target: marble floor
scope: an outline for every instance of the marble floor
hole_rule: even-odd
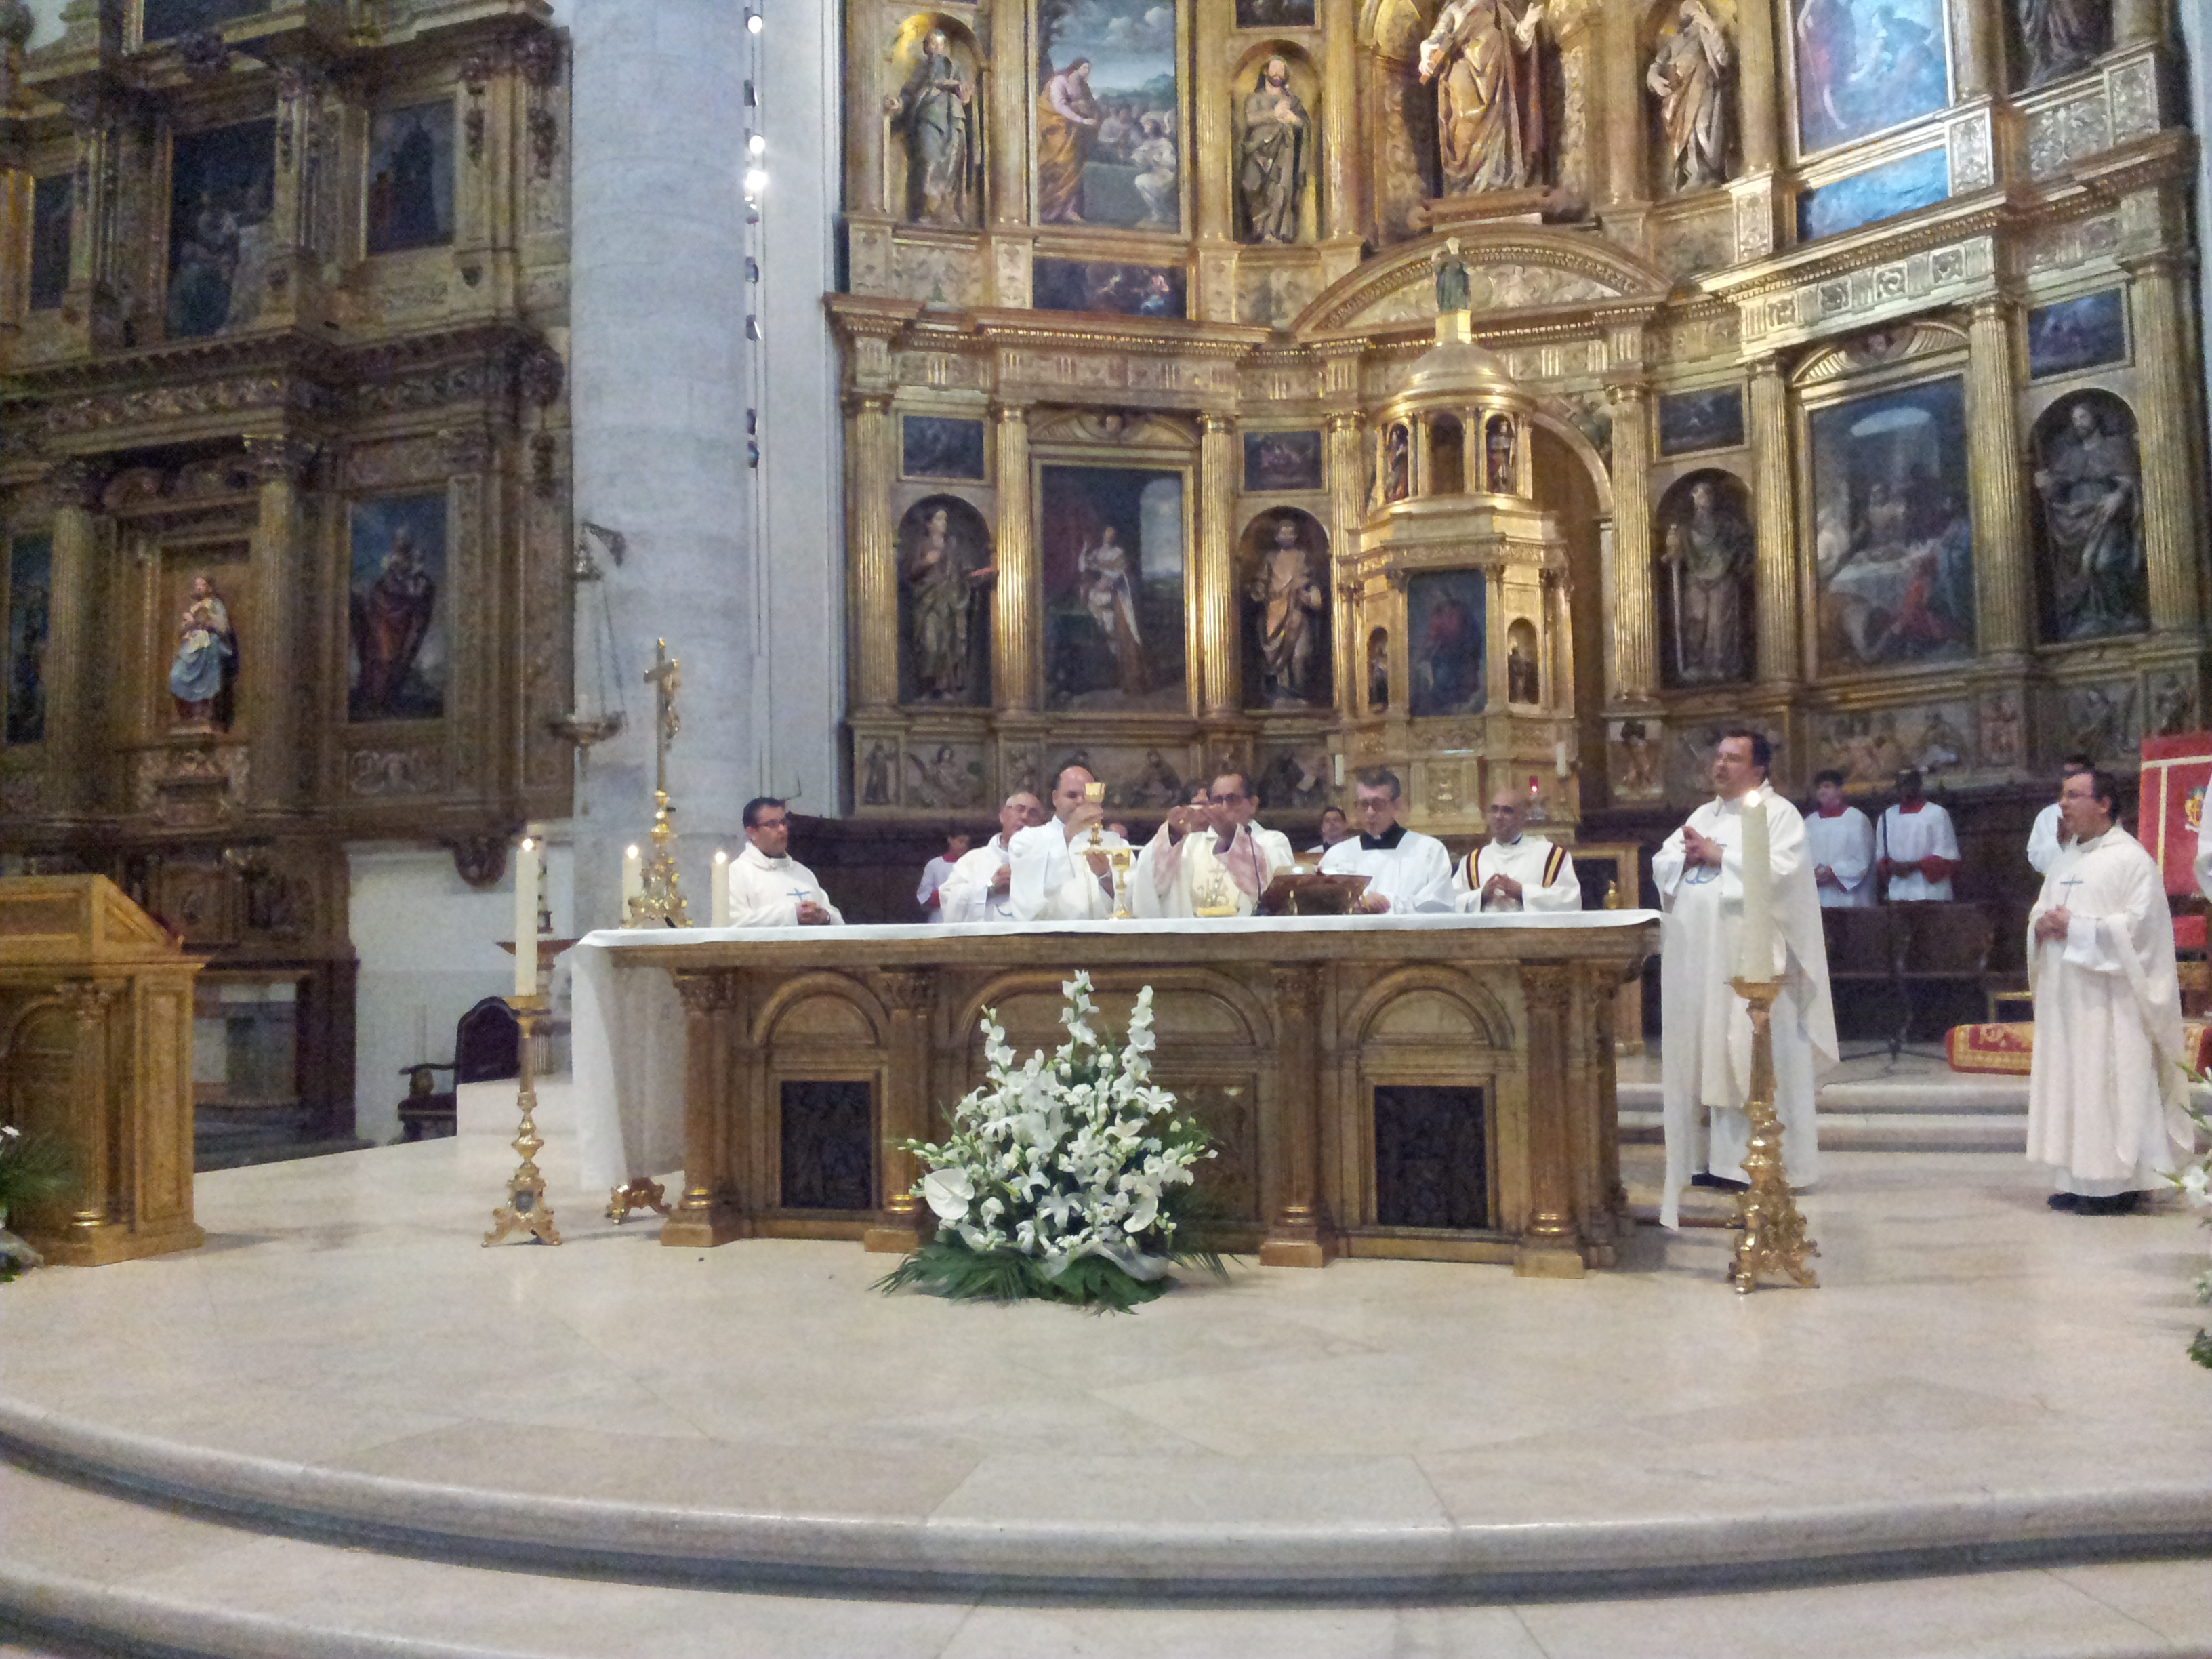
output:
[[[38,1617],[27,1653],[131,1641],[192,1653],[1565,1655],[2212,1653],[2212,1376],[2185,1360],[2207,1237],[2181,1212],[2095,1220],[2052,1215],[2024,1163],[1992,1155],[1838,1153],[1806,1206],[1824,1285],[1736,1297],[1720,1282],[1727,1233],[1639,1230],[1626,1269],[1564,1284],[1446,1264],[1346,1261],[1318,1273],[1247,1268],[1119,1320],[1036,1307],[972,1309],[870,1291],[887,1261],[843,1244],[755,1241],[708,1252],[664,1250],[647,1227],[606,1224],[549,1152],[563,1248],[477,1246],[512,1155],[482,1136],[203,1176],[204,1251],[110,1269],[37,1273],[0,1295],[0,1620]]]

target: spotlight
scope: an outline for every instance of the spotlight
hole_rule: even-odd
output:
[[[744,14],[745,24],[748,30],[756,34],[761,32],[763,27],[763,20],[760,11],[748,8]]]
[[[763,155],[767,149],[764,137],[757,133],[748,134],[747,148],[750,154],[754,156]]]
[[[764,190],[769,181],[768,175],[763,169],[755,167],[748,170],[744,176],[744,190],[750,195],[757,195]]]

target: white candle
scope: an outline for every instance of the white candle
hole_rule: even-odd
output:
[[[538,901],[539,857],[538,843],[527,836],[521,840],[517,851],[514,908],[515,940],[515,996],[533,996],[537,989]]]
[[[726,850],[718,849],[714,854],[711,874],[711,926],[716,928],[725,928],[730,926],[731,908],[730,893],[730,860]]]
[[[1570,769],[1568,745],[1565,739],[1555,740],[1554,750],[1555,772],[1558,777],[1563,780],[1569,776]]]
[[[621,890],[622,905],[622,921],[626,926],[631,918],[631,902],[643,894],[642,863],[641,848],[634,843],[626,848],[623,860]]]
[[[1773,882],[1767,805],[1762,792],[1753,789],[1743,798],[1741,853],[1743,910],[1738,975],[1747,981],[1766,981],[1774,978],[1773,946]]]

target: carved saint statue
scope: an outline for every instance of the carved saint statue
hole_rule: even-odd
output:
[[[2018,0],[2018,21],[2028,65],[2027,86],[2032,88],[2084,70],[2111,45],[2112,33],[2112,0]]]
[[[958,702],[968,700],[972,667],[971,633],[975,592],[991,582],[996,572],[979,562],[951,525],[950,512],[941,506],[932,510],[902,562],[902,574],[906,583],[915,690],[922,700]]]
[[[1548,130],[1542,99],[1540,25],[1545,15],[1544,0],[1530,0],[1520,8],[1511,0],[1448,0],[1419,53],[1419,79],[1435,84],[1444,194],[1463,195],[1531,187],[1545,182]]]
[[[2147,625],[2144,551],[2142,534],[2140,471],[2134,443],[2127,434],[2107,430],[2094,405],[2086,398],[2075,402],[2057,430],[2043,440],[2033,483],[2043,501],[2052,596],[2061,639],[2077,640],[2140,631]]]
[[[1461,243],[1456,237],[1448,239],[1444,249],[1435,256],[1433,261],[1437,305],[1440,315],[1469,309],[1470,284],[1468,269],[1461,257]]]
[[[1743,589],[1753,561],[1753,537],[1739,507],[1732,501],[1723,501],[1710,478],[1698,478],[1690,484],[1687,508],[1666,525],[1661,557],[1673,584],[1677,682],[1685,685],[1727,683],[1743,679],[1746,671]]]
[[[907,155],[910,216],[915,222],[954,228],[974,223],[974,181],[979,152],[974,116],[974,85],[962,76],[944,29],[931,29],[903,89],[885,100],[885,110],[902,136]]]
[[[1297,240],[1299,203],[1310,157],[1310,129],[1306,109],[1289,87],[1286,61],[1279,57],[1268,59],[1252,93],[1245,100],[1238,187],[1251,241],[1285,245]]]
[[[1270,706],[1304,705],[1315,702],[1314,669],[1316,653],[1325,649],[1327,592],[1313,570],[1311,556],[1303,544],[1297,520],[1286,516],[1275,522],[1273,545],[1262,556],[1257,574],[1248,588],[1248,598],[1255,604],[1264,696]]]
[[[1729,137],[1724,95],[1732,58],[1724,31],[1702,0],[1682,0],[1676,27],[1662,37],[1647,73],[1647,84],[1657,98],[1668,161],[1670,188],[1680,192],[1719,184],[1726,178]]]
[[[226,702],[237,650],[227,607],[210,579],[204,574],[193,578],[190,597],[178,620],[178,642],[167,679],[179,724],[208,727],[228,726],[220,705]]]

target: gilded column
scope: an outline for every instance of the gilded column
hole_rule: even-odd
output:
[[[45,678],[48,691],[44,744],[47,757],[45,788],[58,811],[66,813],[89,810],[99,772],[96,758],[100,736],[88,716],[106,699],[94,697],[88,665],[102,656],[94,646],[95,601],[102,531],[99,508],[107,472],[96,463],[77,459],[57,465],[48,479],[56,496],[50,588],[49,641]]]
[[[2022,463],[2014,388],[2010,307],[2003,299],[1991,295],[1973,303],[1969,325],[1968,410],[1970,430],[1970,493],[1973,511],[1978,647],[1983,656],[2021,656],[2032,642],[2033,604]]]
[[[726,970],[672,975],[686,1016],[684,1191],[680,1202],[660,1230],[660,1243],[667,1247],[701,1248],[720,1245],[744,1235],[744,1152],[760,1103],[751,1099],[750,1087],[732,1091],[731,1018],[738,990],[735,974]]]
[[[116,1199],[130,1194],[131,1184],[125,1165],[133,1154],[128,1131],[135,1126],[135,1101],[118,1110],[110,1067],[109,1010],[119,995],[127,994],[126,984],[66,981],[57,988],[59,997],[76,1019],[78,1033],[73,1055],[76,1189],[67,1226],[70,1241],[84,1253],[81,1259],[94,1261],[104,1232],[116,1216]]]
[[[1365,454],[1361,417],[1358,412],[1340,412],[1328,416],[1328,459],[1331,507],[1330,585],[1333,609],[1336,701],[1346,718],[1359,717],[1363,675],[1358,671],[1358,613],[1351,574],[1358,550],[1358,537],[1364,501]]]
[[[1575,970],[1565,963],[1523,963],[1519,969],[1526,1023],[1527,1079],[1525,1101],[1529,1209],[1516,1253],[1515,1273],[1522,1276],[1580,1277],[1585,1272],[1574,1208],[1569,1144],[1569,1018]]]
[[[1200,486],[1202,504],[1198,565],[1201,708],[1207,716],[1232,716],[1237,712],[1239,653],[1231,533],[1236,496],[1235,434],[1228,417],[1210,414],[1201,416]]]
[[[1949,0],[1950,24],[1954,40],[1954,57],[1957,100],[1965,100],[1996,91],[2002,80],[1998,41],[2002,24],[1993,0]]]
[[[1607,169],[1605,199],[1611,204],[1646,199],[1650,191],[1644,176],[1646,133],[1642,58],[1637,33],[1641,8],[1617,4],[1606,9],[1601,23],[1601,106],[1604,112]]]
[[[1743,171],[1747,174],[1770,171],[1774,166],[1779,151],[1778,137],[1781,78],[1778,63],[1772,9],[1763,5],[1738,7],[1735,15],[1737,59],[1737,108],[1741,118]]]
[[[2143,534],[2152,624],[2155,631],[2194,631],[2201,614],[2196,447],[2190,415],[2195,405],[2189,373],[2193,358],[2180,323],[2179,308],[2185,290],[2177,280],[2176,256],[2163,252],[2130,265],[2130,314],[2143,378],[2136,408],[2142,489]]]
[[[887,211],[884,183],[884,144],[887,120],[876,70],[881,53],[872,40],[865,50],[848,50],[845,55],[846,106],[848,111],[846,162],[846,198],[850,214],[880,216]]]
[[[1194,8],[1197,74],[1194,117],[1195,155],[1200,163],[1194,171],[1196,232],[1200,240],[1224,243],[1231,239],[1231,125],[1227,70],[1228,33],[1233,9],[1226,3],[1203,3]]]
[[[2114,45],[2116,48],[2148,43],[2157,44],[2164,40],[2164,0],[2115,0],[2113,9]]]
[[[1324,46],[1322,104],[1324,237],[1333,240],[1358,240],[1364,217],[1358,139],[1357,7],[1354,0],[1322,0],[1320,15]]]
[[[293,641],[299,636],[302,561],[298,556],[300,505],[303,484],[317,453],[315,445],[295,436],[247,436],[247,454],[260,481],[252,562],[256,602],[255,653],[239,686],[255,761],[249,769],[248,796],[256,806],[279,806],[294,798],[301,768],[288,763],[301,753],[302,738],[300,704],[292,690],[295,681]]]
[[[878,1150],[878,1218],[864,1236],[864,1248],[872,1252],[902,1253],[918,1248],[923,1240],[918,1201],[912,1190],[920,1173],[913,1154],[900,1149],[903,1140],[927,1139],[933,976],[927,971],[888,971],[876,983],[890,1015],[890,1046],[895,1062],[881,1109],[882,1139]]]
[[[1026,185],[1026,160],[1028,153],[1029,65],[1025,5],[1001,3],[991,8],[988,86],[989,170],[993,222],[1002,226],[1026,226],[1029,214]]]
[[[897,608],[896,552],[890,515],[894,470],[892,418],[887,395],[862,394],[852,398],[852,470],[849,518],[853,556],[854,694],[857,708],[872,711],[887,710],[897,703]]]
[[[1794,682],[1798,677],[1796,588],[1795,575],[1796,532],[1786,385],[1778,359],[1770,356],[1753,362],[1750,403],[1756,503],[1754,623],[1759,681],[1770,684]]]
[[[1318,1035],[1323,969],[1304,963],[1275,968],[1273,974],[1279,1048],[1277,1073],[1283,1091],[1279,1139],[1274,1141],[1276,1203],[1260,1254],[1262,1266],[1316,1267],[1325,1266],[1330,1257],[1326,1210],[1321,1198],[1320,1091],[1322,1066]]]
[[[995,407],[998,520],[993,615],[993,684],[999,706],[1008,711],[1033,711],[1038,708],[1040,690],[1041,623],[1036,611],[1041,599],[1041,581],[1031,527],[1030,458],[1026,408],[1002,404]]]
[[[1613,420],[1611,447],[1613,494],[1611,694],[1615,700],[1632,702],[1648,700],[1656,690],[1657,619],[1653,597],[1650,547],[1649,468],[1649,393],[1639,382],[1622,382],[1607,388]]]

